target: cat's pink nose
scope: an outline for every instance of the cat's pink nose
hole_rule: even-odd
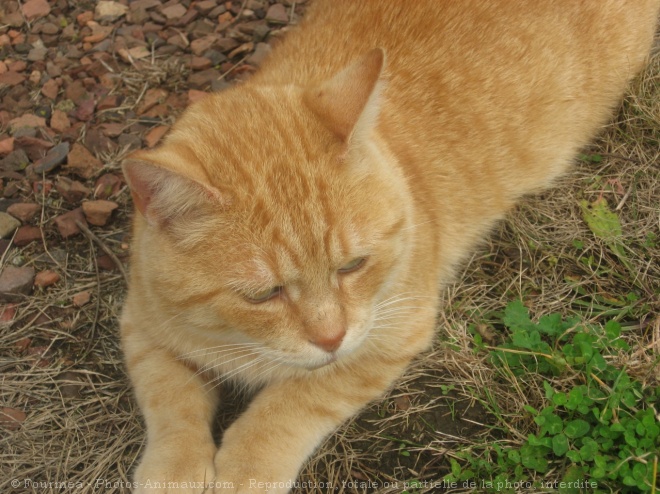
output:
[[[341,329],[336,332],[329,335],[326,334],[322,335],[316,335],[308,340],[313,344],[318,347],[330,353],[336,351],[340,346],[346,333],[345,329]]]

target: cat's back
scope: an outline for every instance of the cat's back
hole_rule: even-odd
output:
[[[515,196],[546,184],[565,169],[565,163],[606,121],[631,77],[641,69],[651,44],[660,6],[660,0],[536,0],[521,2],[470,0],[421,0],[413,2],[394,0],[337,1],[315,0],[300,29],[294,31],[274,53],[254,82],[308,85],[322,81],[374,47],[382,47],[386,54],[386,85],[380,124],[394,150],[405,156],[412,174],[427,182],[430,174],[451,174],[456,165],[470,182],[484,172],[491,188],[495,183]],[[436,169],[425,166],[444,157],[448,168]],[[424,163],[425,170],[413,170],[415,163]]]
[[[485,0],[417,0],[413,2],[402,2],[398,0],[366,0],[358,1],[314,0],[303,20],[303,28],[292,32],[284,44],[277,49],[260,76],[266,74],[269,80],[303,84],[325,79],[374,46],[386,49],[389,67],[398,78],[408,73],[418,78],[442,69],[457,72],[481,60],[533,63],[552,57],[568,62],[567,58],[597,59],[601,67],[612,66],[624,57],[628,58],[630,71],[637,70],[647,54],[660,7],[660,0],[531,0],[523,2]]]

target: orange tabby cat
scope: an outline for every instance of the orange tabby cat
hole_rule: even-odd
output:
[[[519,2],[474,0],[358,1],[316,0],[302,23],[274,52],[261,71],[248,82],[209,97],[187,110],[159,149],[134,153],[123,165],[136,207],[130,288],[121,323],[126,362],[147,427],[147,447],[135,474],[136,492],[201,492],[206,485],[217,492],[287,492],[303,463],[327,434],[385,391],[432,339],[438,305],[437,293],[461,261],[522,194],[545,187],[567,168],[578,150],[603,126],[631,77],[641,68],[652,41],[659,0],[542,0]],[[228,379],[258,390],[249,408],[224,433],[220,447],[213,442],[210,426],[218,403],[217,389]]]

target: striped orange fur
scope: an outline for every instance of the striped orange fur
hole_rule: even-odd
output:
[[[293,30],[250,81],[199,101],[188,109],[159,148],[135,153],[122,165],[136,205],[130,286],[120,326],[126,363],[147,428],[146,450],[135,473],[136,492],[202,492],[204,485],[218,492],[287,492],[300,467],[326,435],[382,393],[431,342],[438,306],[438,290],[487,232],[522,195],[546,187],[569,166],[576,153],[608,119],[630,79],[641,69],[651,44],[659,6],[658,0],[539,0],[503,2],[483,0],[357,1],[315,0],[301,26]],[[223,382],[233,380],[256,392],[248,410],[225,431],[218,447],[209,431]]]

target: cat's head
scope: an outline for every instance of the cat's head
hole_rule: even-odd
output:
[[[186,321],[178,327],[211,340],[252,343],[266,357],[299,367],[315,368],[354,352],[367,339],[376,319],[376,304],[395,294],[398,273],[407,266],[411,204],[405,180],[376,131],[384,53],[376,49],[326,81],[307,89],[291,86],[272,87],[246,84],[206,98],[186,111],[162,146],[154,150],[137,152],[123,164],[137,210],[133,276],[149,301]]]

